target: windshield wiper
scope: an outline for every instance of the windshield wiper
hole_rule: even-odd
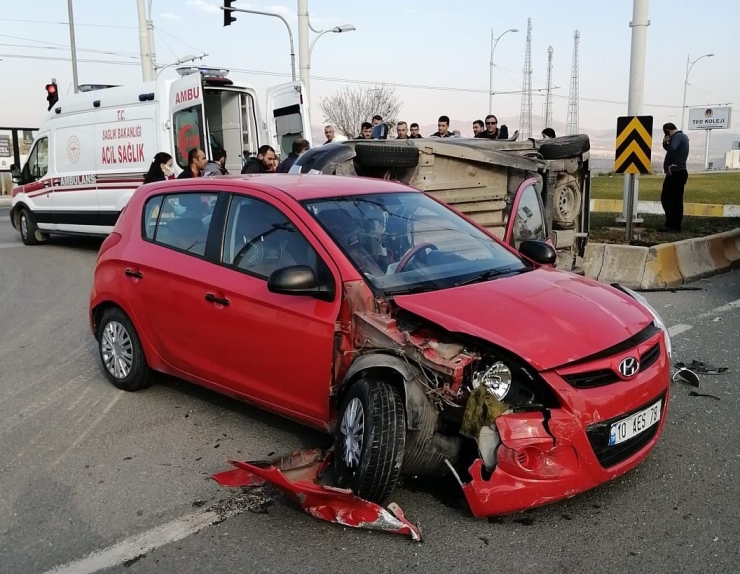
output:
[[[524,267],[519,269],[512,269],[508,268],[502,269],[493,269],[484,271],[469,278],[457,282],[454,286],[457,287],[478,282],[482,282],[498,276],[512,274],[517,274],[532,270],[528,267]]]
[[[391,296],[413,294],[431,291],[439,289],[438,287],[430,283],[425,283],[408,286],[404,288],[395,290],[391,289],[385,291],[385,296]]]

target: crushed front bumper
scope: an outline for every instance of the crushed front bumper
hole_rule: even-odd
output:
[[[618,392],[612,387],[575,389],[556,373],[543,373],[544,377],[562,399],[565,406],[547,410],[547,417],[539,412],[523,412],[498,416],[495,422],[500,438],[495,468],[489,473],[481,459],[476,459],[469,469],[470,479],[467,483],[458,478],[473,515],[480,517],[502,515],[522,511],[568,498],[609,481],[631,470],[646,458],[659,439],[665,420],[669,395],[670,365],[666,353],[662,352],[659,361],[630,381],[620,381]],[[612,424],[653,405],[662,400],[659,421],[631,438],[614,446],[609,446],[609,431]]]

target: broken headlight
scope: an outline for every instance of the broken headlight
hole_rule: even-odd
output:
[[[490,366],[482,370],[477,371],[473,374],[472,381],[473,390],[477,388],[481,385],[485,386],[488,392],[498,400],[502,402],[509,392],[512,385],[512,373],[508,366],[501,361],[497,361]]]
[[[501,353],[495,353],[483,358],[472,372],[469,385],[471,392],[482,386],[497,400],[513,408],[531,408],[554,407],[558,405],[558,401],[552,390],[543,379],[514,356],[505,355],[501,359]]]
[[[663,331],[665,344],[670,362],[672,355],[672,347],[670,335],[667,327],[662,319],[655,309],[650,305],[645,297],[630,289],[619,285],[620,289],[629,295],[639,303],[652,315],[654,324],[655,326]]]

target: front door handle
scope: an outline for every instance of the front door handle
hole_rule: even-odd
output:
[[[141,279],[143,278],[143,274],[139,271],[128,268],[126,269],[125,270],[125,275],[136,278]]]
[[[230,305],[230,301],[226,298],[220,298],[215,295],[216,294],[210,293],[205,294],[205,299],[210,302],[220,304],[226,306]]]

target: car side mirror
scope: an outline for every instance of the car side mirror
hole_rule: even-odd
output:
[[[14,183],[20,183],[21,179],[21,171],[19,167],[15,164],[12,164],[10,167],[11,176]]]
[[[314,270],[310,266],[300,265],[296,265],[280,268],[272,272],[268,279],[267,286],[269,291],[277,294],[311,296],[318,299],[326,301],[333,301],[335,294],[333,285],[329,284],[324,284],[318,279]]]
[[[545,265],[554,265],[557,259],[557,252],[549,243],[537,240],[526,240],[521,243],[519,247],[519,253],[538,264]]]

